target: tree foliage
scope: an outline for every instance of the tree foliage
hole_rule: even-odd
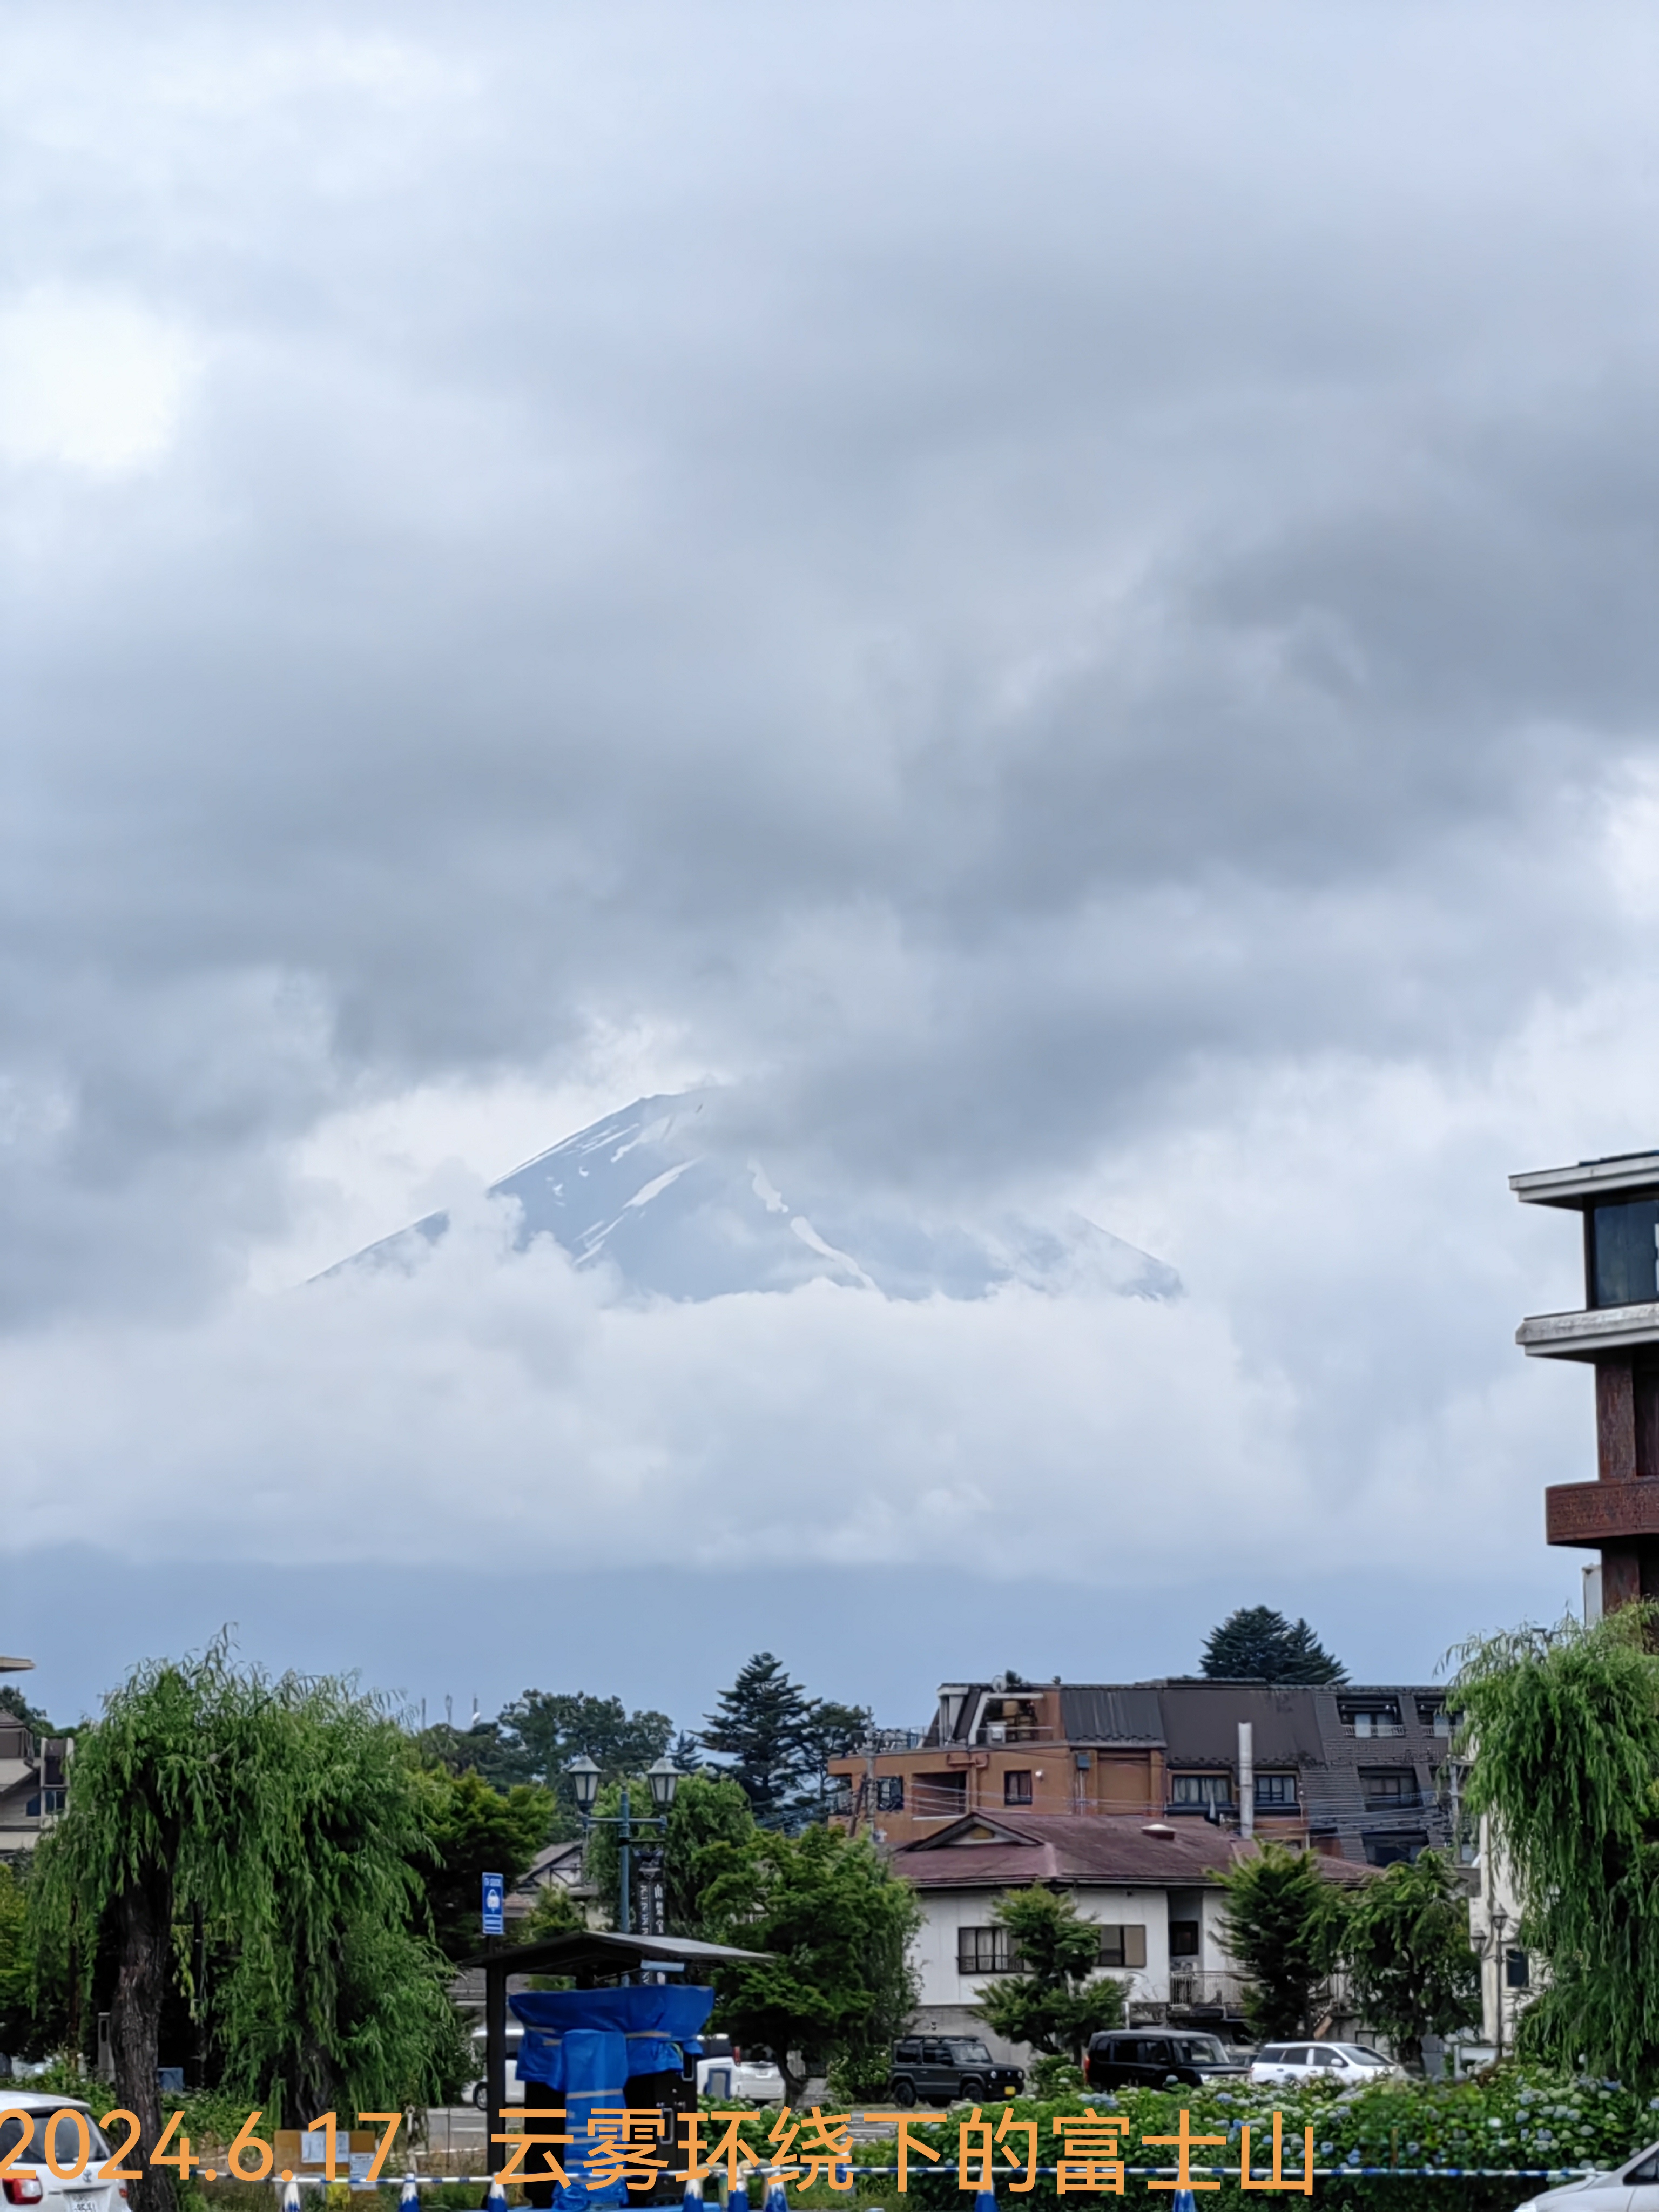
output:
[[[438,1768],[423,1778],[430,1801],[428,1814],[437,1857],[424,1883],[434,1934],[447,1956],[455,1960],[477,1949],[480,1940],[481,1879],[485,1871],[501,1874],[508,1889],[517,1885],[548,1839],[556,1809],[552,1794],[540,1785],[519,1784],[498,1791],[472,1771],[457,1776]]]
[[[100,1950],[108,1944],[117,1962],[112,2023],[117,2101],[137,2113],[146,2142],[159,2134],[158,2033],[180,1933],[198,1910],[229,1966],[221,1986],[191,1992],[196,2007],[212,2005],[228,2089],[266,2107],[375,2109],[436,2095],[457,2057],[457,2031],[442,1957],[417,1929],[424,1908],[414,1863],[432,1851],[428,1800],[401,1730],[379,1705],[336,1680],[270,1677],[233,1666],[224,1638],[195,1659],[141,1666],[80,1737],[69,1810],[41,1842],[29,1891],[32,1937],[46,1963],[86,1987]],[[172,2212],[172,2178],[150,2166],[133,2189],[137,2212]]]
[[[566,1770],[579,1754],[592,1758],[605,1781],[641,1771],[665,1752],[674,1732],[670,1717],[650,1709],[629,1712],[619,1698],[580,1692],[550,1692],[529,1688],[495,1717],[462,1731],[442,1724],[422,1731],[418,1740],[424,1758],[456,1773],[473,1771],[500,1790],[533,1782],[551,1790],[557,1802],[556,1831],[566,1837],[577,1832],[576,1801]]]
[[[1336,1963],[1341,1946],[1344,1916],[1341,1900],[1318,1869],[1315,1856],[1271,1841],[1218,1877],[1228,1893],[1225,1911],[1228,1947],[1248,1980],[1247,2014],[1252,2032],[1264,2040],[1310,2033],[1313,2000]]]
[[[1413,1862],[1401,1862],[1354,1893],[1346,1908],[1340,1939],[1343,1960],[1363,2018],[1389,2038],[1402,2063],[1420,2069],[1425,2035],[1445,2036],[1480,2021],[1479,1969],[1470,1945],[1468,1903],[1443,1856],[1426,1850]]]
[[[1347,1680],[1345,1668],[1320,1644],[1304,1619],[1291,1624],[1281,1613],[1265,1605],[1238,1609],[1209,1632],[1200,1661],[1203,1677],[1212,1680],[1256,1680],[1290,1684],[1340,1684]]]
[[[717,1714],[707,1717],[702,1743],[726,1758],[718,1771],[739,1783],[760,1825],[788,1826],[824,1814],[830,1786],[829,1762],[865,1739],[871,1720],[870,1710],[811,1698],[792,1680],[774,1654],[757,1653],[742,1668],[732,1688],[720,1695]]]
[[[916,2002],[917,1989],[908,1948],[921,1917],[914,1893],[867,1840],[816,1826],[797,1837],[765,1830],[744,1845],[716,1841],[705,1848],[709,1881],[702,1899],[706,1923],[721,1940],[772,1954],[753,1962],[732,1962],[717,1970],[715,2025],[742,2044],[769,2046],[783,2071],[789,2100],[794,2102],[809,2075],[826,2070],[835,2058],[866,2059],[901,2033]]]
[[[1072,1896],[1040,1885],[1005,1893],[992,1909],[994,1918],[1008,1930],[1018,1970],[981,1988],[976,2009],[994,2032],[1012,2042],[1028,2044],[1041,2051],[1079,2062],[1090,2035],[1118,2025],[1123,2018],[1125,1984],[1099,1974],[1099,1924],[1081,1916]]]
[[[21,1723],[38,1738],[48,1737],[56,1733],[44,1711],[32,1705],[20,1690],[10,1685],[0,1688],[0,1720],[8,1719]]]
[[[1448,1703],[1462,1716],[1456,1751],[1470,1755],[1465,1801],[1474,1814],[1490,1815],[1514,1876],[1522,1909],[1518,1940],[1548,1962],[1547,1983],[1521,2018],[1522,2049],[1649,2090],[1659,2087],[1659,1657],[1650,1647],[1655,1608],[1632,1605],[1586,1628],[1568,1618],[1554,1629],[1527,1628],[1465,1644]]]
[[[746,1852],[758,1834],[747,1797],[738,1784],[708,1771],[690,1775],[679,1784],[665,1830],[635,1826],[635,1843],[639,1849],[663,1849],[666,1933],[702,1938],[709,1933],[703,1894],[716,1876],[729,1874],[732,1863],[729,1851]],[[598,1818],[588,1837],[584,1868],[604,1913],[616,1923],[620,1899],[620,1838],[615,1822],[620,1812],[622,1784],[612,1783],[599,1790],[593,1809]],[[630,1822],[655,1814],[647,1782],[636,1775],[629,1784]]]
[[[757,1822],[781,1826],[791,1814],[803,1765],[803,1737],[810,1711],[810,1700],[771,1653],[756,1654],[740,1670],[732,1687],[720,1695],[717,1714],[707,1717],[702,1741],[707,1748],[724,1756],[726,1764],[717,1770],[742,1786]]]
[[[0,1863],[0,2047],[11,2053],[32,2048],[35,2022],[33,1947],[29,1935],[26,1883],[12,1865]]]

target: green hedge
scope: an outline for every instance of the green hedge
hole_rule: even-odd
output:
[[[1196,2152],[1194,2158],[1237,2165],[1240,2124],[1252,2127],[1252,2168],[1261,2174],[1270,2154],[1273,2112],[1280,2112],[1287,2146],[1312,2124],[1317,2170],[1313,2201],[1333,2212],[1507,2212],[1549,2184],[1542,2180],[1479,2180],[1468,2169],[1610,2168],[1659,2138],[1659,2105],[1607,2083],[1507,2065],[1476,2080],[1450,2084],[1397,2080],[1344,2092],[1322,2084],[1274,2091],[1245,2085],[1177,2092],[1127,2091],[986,2106],[987,2118],[1038,2121],[1039,2165],[1054,2165],[1060,2144],[1050,2126],[1055,2116],[1093,2111],[1122,2114],[1129,2122],[1124,2154],[1129,2166],[1172,2162],[1171,2152],[1142,2147],[1141,2136],[1175,2133],[1182,2109],[1190,2112],[1192,2134],[1227,2135],[1228,2149]],[[968,2206],[956,2172],[958,2124],[968,2113],[959,2106],[948,2122],[915,2128],[914,2137],[941,2153],[937,2167],[912,2160],[906,2203],[927,2212]],[[1235,2180],[1199,2199],[1212,2212],[1305,2201],[1293,2196],[1244,2195]],[[1006,2209],[1028,2205],[1036,2212],[1061,2212],[1054,2175],[1042,2173],[1029,2197],[1008,2197],[1006,2176],[998,2179]],[[854,2144],[855,2166],[892,2165],[890,2141]],[[775,2154],[764,2142],[770,2115],[744,2131],[762,2164]],[[1347,2166],[1395,2170],[1348,2179],[1322,2171]],[[1066,2212],[1089,2200],[1072,2193],[1065,2199]],[[1128,2195],[1146,2187],[1131,2179]]]

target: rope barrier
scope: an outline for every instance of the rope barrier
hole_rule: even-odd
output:
[[[1492,2179],[1559,2181],[1585,2178],[1598,2169],[1586,2167],[1536,2168],[1467,2168],[1446,2166],[1370,2166],[1343,2164],[1333,2168],[1314,2167],[1314,2179]],[[487,2187],[500,2181],[500,2175],[410,2173],[383,2176],[372,2188],[467,2186]],[[1240,2168],[1189,2162],[1189,2174],[1229,2179],[1240,2179]],[[1126,2177],[1179,2176],[1179,2166],[1125,2165]],[[896,2176],[897,2165],[854,2165],[854,2178]],[[328,2176],[301,2173],[286,2184],[278,2183],[279,2190],[307,2186],[327,2187]],[[1059,2172],[1055,2165],[1036,2166],[1036,2174],[1051,2178]],[[1285,2179],[1303,2181],[1307,2175],[1300,2167],[1285,2172]],[[1250,2168],[1252,2180],[1268,2179],[1270,2168]],[[516,2176],[513,2185],[545,2177]],[[1021,2174],[1029,2169],[1020,2166],[1006,2170]],[[973,2186],[963,2183],[964,2195]]]

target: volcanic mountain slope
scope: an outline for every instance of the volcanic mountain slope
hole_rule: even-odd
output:
[[[731,1092],[709,1091],[642,1099],[567,1139],[492,1185],[489,1195],[518,1201],[520,1246],[549,1234],[583,1267],[610,1262],[633,1291],[698,1301],[740,1291],[787,1291],[818,1277],[898,1298],[978,1298],[1015,1280],[1054,1292],[1087,1288],[1158,1300],[1179,1296],[1182,1282],[1173,1268],[1077,1215],[1054,1228],[1012,1216],[977,1229],[929,1222],[891,1202],[866,1203],[797,1187],[778,1188],[738,1127]],[[409,1254],[412,1237],[441,1238],[449,1219],[438,1212],[360,1254],[356,1262],[394,1261]]]

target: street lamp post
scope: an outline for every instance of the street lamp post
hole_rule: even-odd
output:
[[[600,1817],[592,1812],[601,1778],[598,1765],[586,1753],[568,1764],[566,1771],[571,1779],[585,1830],[599,1825],[617,1827],[619,1857],[619,1933],[632,1933],[632,1847],[635,1828],[666,1832],[668,1811],[672,1808],[681,1775],[665,1755],[658,1757],[646,1773],[656,1813],[653,1816],[633,1817],[628,1784],[623,1784],[618,1815]],[[661,1917],[658,1905],[660,1893],[654,1882],[643,1917],[655,1920]],[[660,1934],[666,1931],[654,1925],[640,1930],[644,1934]]]

